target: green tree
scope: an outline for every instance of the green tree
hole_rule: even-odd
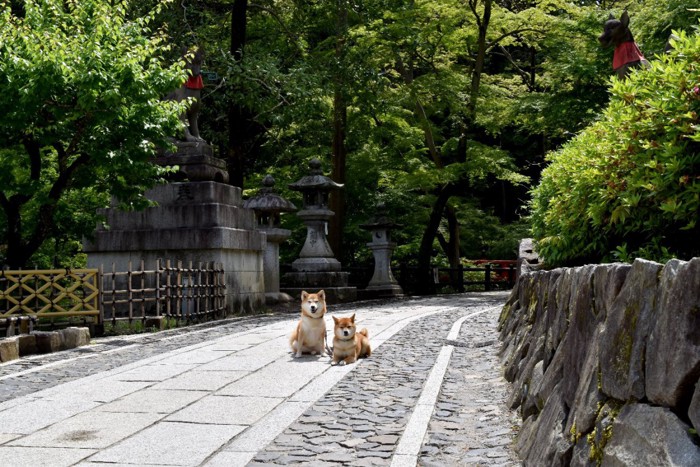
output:
[[[161,99],[185,79],[184,62],[167,64],[161,55],[169,48],[163,32],[150,30],[153,17],[167,2],[158,3],[151,13],[129,19],[129,1],[84,0],[78,1],[48,0],[26,0],[23,8],[11,8],[10,2],[0,2],[0,110],[0,259],[11,267],[23,267],[52,235],[60,242],[60,236],[76,232],[65,213],[84,212],[85,203],[91,211],[95,206],[95,197],[115,196],[126,208],[139,208],[148,204],[142,193],[157,180],[160,169],[149,161],[155,150],[168,144],[167,136],[176,134],[180,124],[178,117],[185,105]],[[76,217],[76,225],[88,229],[81,215]]]

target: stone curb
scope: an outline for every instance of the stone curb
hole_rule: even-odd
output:
[[[88,328],[84,327],[70,327],[56,331],[36,331],[29,334],[24,334],[0,339],[0,362],[7,362],[18,359],[25,356],[36,354],[44,354],[51,353],[63,350],[69,350],[90,344],[90,333]]]

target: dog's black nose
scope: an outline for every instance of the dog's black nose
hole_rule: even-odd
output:
[[[346,337],[347,336],[349,335],[349,331],[348,330],[344,330],[343,333]]]
[[[311,306],[310,309],[312,313],[316,311],[317,307],[315,306]]]

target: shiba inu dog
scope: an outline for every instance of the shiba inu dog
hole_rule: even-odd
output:
[[[371,355],[371,350],[368,335],[366,327],[356,333],[355,314],[351,316],[342,318],[333,317],[334,323],[334,332],[333,345],[332,364],[342,363],[340,364],[353,363],[359,358],[368,357]]]
[[[295,329],[290,336],[290,346],[294,354],[295,358],[301,357],[303,353],[310,353],[314,355],[318,354],[322,355],[326,349],[326,326],[324,316],[326,312],[325,293],[323,289],[317,293],[308,294],[305,290],[301,294],[301,318]]]

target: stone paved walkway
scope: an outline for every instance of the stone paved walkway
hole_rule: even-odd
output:
[[[0,466],[67,465],[188,465],[225,466],[248,465],[467,465],[520,465],[510,446],[519,422],[505,407],[506,388],[497,356],[496,321],[506,293],[468,294],[331,307],[330,315],[357,314],[360,326],[369,328],[374,354],[354,365],[330,366],[328,357],[292,358],[286,339],[298,317],[286,314],[239,319],[156,334],[94,340],[90,347],[0,365]]]

